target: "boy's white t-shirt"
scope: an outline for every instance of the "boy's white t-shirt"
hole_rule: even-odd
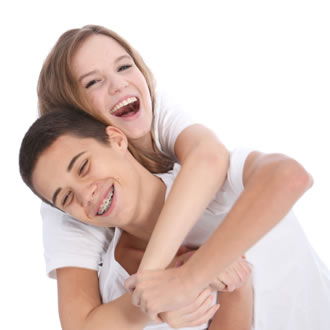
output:
[[[330,330],[330,273],[313,250],[293,212],[291,210],[281,222],[252,247],[246,254],[247,259],[253,266],[254,311],[253,330]],[[205,242],[221,223],[228,212],[243,190],[243,170],[246,158],[251,151],[244,149],[237,149],[231,153],[230,164],[225,182],[205,211],[185,239],[185,245],[198,246]],[[128,277],[127,273],[115,259],[113,253],[118,240],[114,240],[110,245],[99,273],[100,287],[103,302],[111,301],[125,293],[124,282]],[[167,195],[178,171],[178,166],[171,172],[159,175],[167,186]],[[144,329],[171,329],[167,324],[149,326]],[[116,237],[120,236],[120,230],[117,230]]]
[[[228,170],[226,181],[206,210],[184,240],[184,244],[189,246],[198,247],[203,244],[216,229],[219,225],[243,189],[243,185],[241,179],[245,160],[249,153],[249,150],[242,150],[234,152],[231,156],[231,165]],[[106,303],[114,300],[126,293],[124,282],[130,276],[127,272],[117,261],[115,257],[115,250],[122,232],[120,229],[116,228],[114,238],[110,244],[108,249],[103,258],[103,265],[100,269],[99,274],[99,279],[100,291],[103,303]],[[166,184],[166,199],[170,191],[173,183],[181,167],[177,164],[171,172],[156,175]],[[167,323],[156,324],[150,323],[143,329],[148,330],[169,330],[173,329]],[[196,327],[182,328],[182,330],[202,330],[207,329],[208,325],[206,323]]]
[[[46,271],[49,277],[56,278],[56,269],[66,267],[77,267],[98,270],[98,266],[101,261],[101,257],[111,241],[113,233],[111,229],[88,225],[76,220],[60,211],[42,202],[41,210],[41,214],[43,226],[43,234],[44,256],[46,264]],[[179,105],[171,103],[168,96],[164,93],[157,92],[155,101],[153,127],[152,131],[157,147],[166,154],[176,161],[174,149],[175,142],[180,133],[189,126],[196,123],[189,117],[187,113],[183,112]]]

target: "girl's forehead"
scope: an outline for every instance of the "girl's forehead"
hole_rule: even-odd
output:
[[[107,63],[116,61],[119,58],[124,55],[130,56],[123,46],[120,45],[117,41],[110,37],[104,35],[96,34],[89,37],[81,44],[72,57],[71,65],[72,71],[74,75],[83,73],[81,71],[92,69],[96,69],[100,66],[102,66]]]
[[[92,52],[94,55],[97,51],[99,55],[108,55],[108,56],[112,54],[114,55],[118,53],[119,52],[123,52],[127,54],[127,52],[123,46],[116,40],[109,36],[108,36],[101,34],[93,34],[86,39],[77,50],[77,53],[88,52]]]

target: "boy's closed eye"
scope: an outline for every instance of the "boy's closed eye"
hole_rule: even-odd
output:
[[[89,160],[87,159],[83,161],[81,166],[79,167],[78,174],[80,176],[85,176],[83,175],[87,174],[89,166],[88,167],[89,163]]]

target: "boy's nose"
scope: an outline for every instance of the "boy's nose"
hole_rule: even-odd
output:
[[[80,188],[80,192],[79,197],[81,205],[84,207],[92,206],[93,204],[93,200],[94,202],[96,197],[96,193],[97,185],[93,183],[92,184],[88,184]]]

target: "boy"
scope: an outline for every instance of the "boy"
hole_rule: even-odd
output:
[[[222,270],[241,255],[283,218],[282,222],[246,253],[248,258],[254,266],[254,329],[327,329],[330,322],[328,315],[330,286],[329,276],[309,246],[290,209],[298,198],[311,186],[312,180],[306,171],[296,162],[282,155],[265,155],[244,150],[237,150],[231,154],[231,162],[227,180],[203,216],[186,238],[184,244],[199,245],[207,241],[186,264],[178,268],[157,272],[146,272],[133,277],[126,282],[128,287],[136,287],[133,296],[140,307],[151,315],[180,307],[195,297]],[[127,151],[127,141],[118,129],[91,124],[94,120],[83,115],[66,110],[47,118],[43,117],[30,130],[22,144],[20,159],[21,175],[29,187],[45,201],[50,203],[86,223],[103,226],[118,226],[128,234],[136,246],[143,247],[150,235],[165,198],[166,188],[159,179],[144,169]],[[61,125],[72,115],[70,126]],[[305,315],[300,315],[301,308],[307,309]],[[86,118],[88,125],[80,125]],[[160,178],[166,182],[166,174]],[[49,137],[49,129],[54,135]],[[308,283],[313,283],[312,289]],[[177,295],[173,298],[174,291]]]

